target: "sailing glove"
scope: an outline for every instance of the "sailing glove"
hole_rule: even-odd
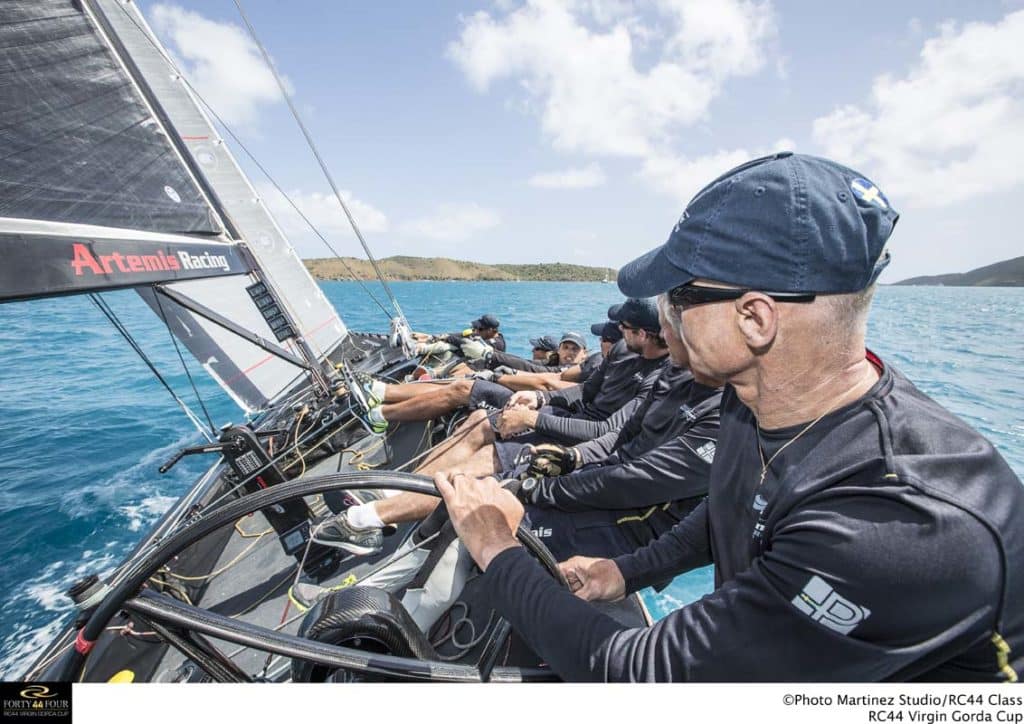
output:
[[[461,347],[462,354],[469,359],[487,359],[493,352],[492,348],[483,341],[475,339],[470,339],[462,342]]]
[[[416,353],[419,355],[425,355],[429,354],[434,355],[441,355],[455,350],[456,348],[444,341],[436,341],[438,342],[421,343],[416,346]]]
[[[580,467],[580,453],[573,447],[567,447],[555,444],[546,443],[533,446],[533,453],[527,473],[532,476],[547,477],[554,477],[570,473]]]

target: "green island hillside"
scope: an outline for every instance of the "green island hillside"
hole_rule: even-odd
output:
[[[494,265],[444,258],[426,258],[407,256],[392,256],[377,261],[388,279],[400,281],[426,280],[505,281],[568,281],[591,282],[615,279],[616,270],[611,268],[586,266],[562,263],[516,265],[512,264],[500,264]],[[375,279],[372,266],[367,260],[348,257],[343,258],[313,259],[303,260],[307,268],[314,277],[321,280],[348,280],[354,277],[363,280]]]
[[[1024,286],[1024,256],[1022,256],[975,269],[964,273],[954,273],[942,275],[916,277],[903,280],[895,283],[897,285],[951,286],[984,286],[1017,287]]]

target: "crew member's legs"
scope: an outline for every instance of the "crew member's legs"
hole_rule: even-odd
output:
[[[630,553],[637,549],[638,543],[627,533],[623,524],[638,517],[637,512],[628,510],[606,511],[599,510],[572,512],[526,505],[524,521],[558,561],[563,561],[574,555],[611,558]]]
[[[524,521],[558,561],[563,561],[574,555],[582,555],[611,558],[635,551],[638,545],[625,531],[622,523],[624,518],[635,516],[634,511],[595,511],[569,512],[527,505]],[[455,540],[440,562],[431,572],[423,588],[408,591],[403,598],[403,603],[410,611],[422,630],[426,631],[461,594],[472,567],[472,561],[459,540]],[[406,585],[415,575],[418,567],[404,572],[400,579],[395,573],[389,583],[395,591],[399,585]]]
[[[336,546],[357,554],[366,554],[376,551],[382,544],[382,528],[387,525],[423,519],[437,506],[439,499],[433,496],[403,492],[384,499],[351,507],[322,523],[315,533],[316,540],[323,544]],[[458,469],[468,475],[482,477],[495,474],[498,469],[494,443],[495,437],[487,412],[476,409],[450,438],[434,448],[415,472],[428,475],[438,471]]]
[[[401,385],[400,388],[409,388],[424,387],[425,391],[417,390],[410,395],[408,390],[392,393],[392,386],[388,386],[384,403],[375,409],[374,413],[379,415],[388,422],[419,421],[433,419],[450,413],[459,408],[469,404],[473,380],[458,380],[446,385]],[[390,397],[406,396],[403,401],[392,402]]]
[[[422,395],[431,394],[454,383],[459,380],[434,380],[430,381],[395,384],[374,385],[373,392],[383,403],[399,403]]]
[[[498,384],[479,380],[464,379],[455,381],[443,386],[419,385],[388,386],[384,392],[384,403],[373,408],[369,414],[371,420],[380,423],[419,421],[435,419],[468,405],[501,408],[506,404],[513,394],[511,390]],[[417,390],[411,394],[405,388],[434,387],[425,391]],[[392,402],[392,397],[406,396],[402,402]]]

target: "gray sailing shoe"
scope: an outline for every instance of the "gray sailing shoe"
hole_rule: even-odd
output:
[[[348,509],[323,521],[314,527],[311,536],[313,542],[326,546],[340,548],[356,555],[368,555],[381,551],[383,544],[383,531],[379,528],[370,528],[362,529],[353,527],[348,520]]]
[[[328,587],[324,587],[309,583],[296,583],[288,589],[288,596],[293,605],[301,612],[306,612],[329,594],[355,584],[357,580],[353,574],[338,584]]]

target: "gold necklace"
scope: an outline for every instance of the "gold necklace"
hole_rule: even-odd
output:
[[[756,441],[759,454],[762,465],[759,482],[755,489],[759,489],[764,482],[770,465],[784,450],[808,431],[829,413],[833,410],[830,408],[803,428],[800,432],[783,445],[766,460],[761,444],[759,424],[755,416],[755,424],[757,436]]]

